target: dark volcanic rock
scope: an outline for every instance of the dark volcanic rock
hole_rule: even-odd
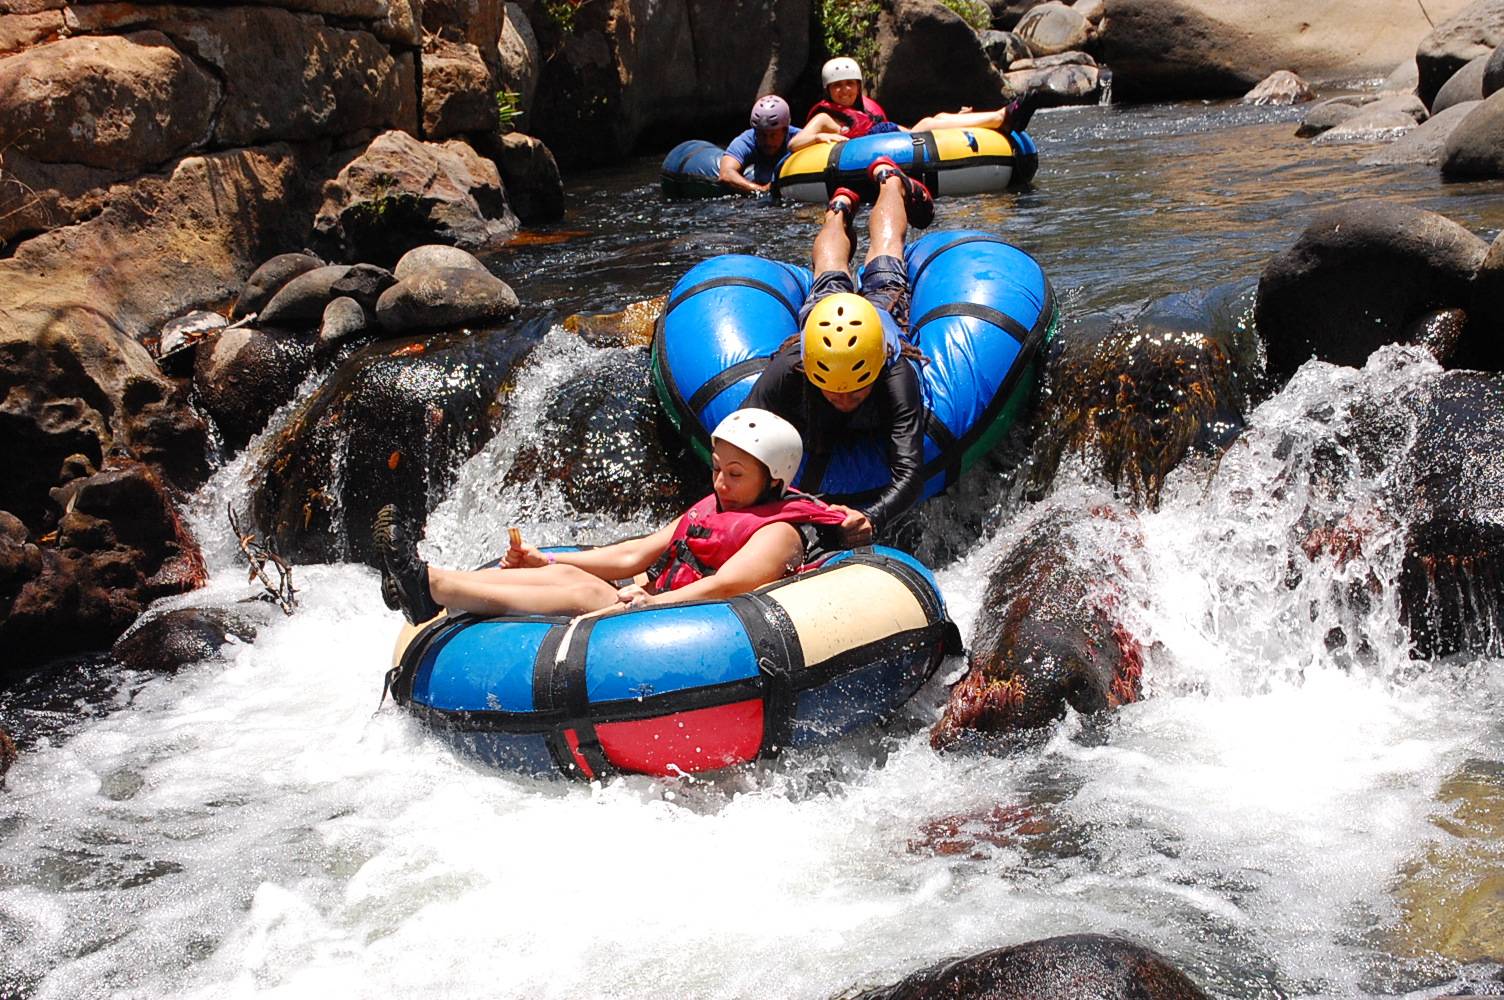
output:
[[[144,617],[114,644],[112,654],[118,663],[129,669],[152,672],[170,672],[215,656],[232,639],[244,643],[253,642],[260,628],[269,621],[274,610],[268,603],[248,602],[234,607],[215,606],[183,608]]]
[[[993,566],[969,648],[967,673],[952,687],[944,714],[931,733],[931,744],[938,750],[971,744],[975,734],[1006,735],[1047,727],[1065,714],[1067,705],[1085,714],[1139,700],[1143,652],[1140,643],[1124,625],[1118,612],[1125,599],[1116,581],[1123,575],[1114,561],[1142,545],[1135,518],[1106,508],[1092,511],[1089,519],[1052,513],[1037,523]]]
[[[1003,81],[975,31],[953,11],[932,0],[897,0],[879,17],[877,68],[870,86],[893,120],[908,123],[939,110],[954,110],[964,105],[992,108],[1002,104]],[[935,73],[936,66],[945,66],[945,73]]]
[[[256,474],[257,489],[252,499],[253,516],[268,544],[285,557],[300,562],[374,559],[369,540],[370,521],[384,503],[397,503],[408,523],[419,527],[447,490],[457,467],[493,435],[513,374],[541,331],[525,328],[383,341],[358,350],[298,411]]]
[[[574,510],[622,517],[645,510],[662,519],[674,516],[706,494],[705,469],[675,432],[665,424],[653,389],[650,359],[647,350],[615,350],[583,377],[570,382],[550,404],[542,423],[559,431],[520,449],[508,476],[509,483],[548,482],[557,484]]]
[[[1442,216],[1412,207],[1380,201],[1361,201],[1326,212],[1313,221],[1293,247],[1271,260],[1261,276],[1255,314],[1257,327],[1268,348],[1269,376],[1280,383],[1310,358],[1360,367],[1376,347],[1399,341],[1418,319],[1435,310],[1467,306],[1470,281],[1488,250],[1483,241]]]
[[[857,994],[855,1000],[1083,1000],[1206,1000],[1206,994],[1164,957],[1145,947],[1117,938],[1091,934],[1079,934],[1045,939],[988,951],[969,957],[945,961],[925,969],[892,986]]]
[[[101,472],[72,480],[51,493],[61,511],[54,543],[29,540],[23,524],[8,515],[0,514],[0,642],[8,653],[0,663],[0,686],[46,659],[107,646],[134,621],[152,600],[198,588],[205,580],[205,569],[197,546],[182,523],[163,484],[149,469],[137,462],[117,462]]]

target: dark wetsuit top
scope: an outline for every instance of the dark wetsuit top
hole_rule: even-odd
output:
[[[845,414],[833,407],[798,367],[801,352],[797,341],[776,353],[742,405],[767,409],[787,419],[801,434],[807,456],[806,471],[822,470],[831,452],[849,437],[860,435],[887,435],[886,458],[893,479],[874,500],[859,507],[872,522],[875,534],[879,534],[918,500],[922,492],[924,406],[917,370],[909,360],[898,358],[887,363],[870,396],[853,413]],[[820,490],[820,484],[806,481],[799,488],[812,492]],[[841,497],[826,497],[839,503]]]

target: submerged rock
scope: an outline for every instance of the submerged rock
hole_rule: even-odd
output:
[[[653,390],[650,356],[646,350],[623,350],[610,353],[580,377],[568,383],[550,403],[541,423],[557,431],[520,448],[507,478],[508,484],[555,483],[576,512],[602,514],[621,519],[644,510],[657,519],[675,516],[706,494],[707,469],[667,423]]]
[[[1236,334],[1247,310],[1246,293],[1231,285],[1204,296],[1172,296],[1149,304],[1133,318],[1091,317],[1061,335],[1045,366],[1043,401],[1031,478],[1035,492],[1049,487],[1064,455],[1074,454],[1122,494],[1155,509],[1166,477],[1192,453],[1220,454],[1241,431],[1254,361],[1238,353]]]
[[[380,341],[356,351],[302,406],[276,440],[254,476],[253,517],[268,545],[286,558],[300,562],[363,560],[375,564],[369,537],[370,522],[382,504],[396,503],[410,526],[420,526],[447,491],[457,467],[495,433],[502,404],[518,366],[542,331],[526,327]]]
[[[951,689],[943,716],[931,731],[931,743],[938,751],[969,744],[974,734],[1006,735],[1044,728],[1063,717],[1068,706],[1086,715],[1140,699],[1143,647],[1123,621],[1120,556],[1143,546],[1134,517],[1110,509],[1098,508],[1083,522],[1054,512],[1032,526],[992,567],[969,647],[967,672]]]
[[[254,601],[231,607],[216,606],[178,609],[143,617],[113,645],[112,655],[119,664],[128,669],[150,672],[170,673],[188,665],[217,656],[225,645],[233,640],[243,643],[253,642],[259,629],[269,622],[274,611],[271,605]]]
[[[575,333],[592,346],[605,347],[650,346],[656,324],[662,316],[667,302],[667,294],[650,299],[634,303],[619,312],[594,314],[574,314],[566,318],[561,324],[565,330]]]
[[[965,958],[947,960],[917,972],[893,986],[855,994],[853,1000],[1090,1000],[1206,1000],[1207,995],[1164,957],[1150,949],[1122,939],[1094,934],[1079,934],[1051,938],[995,949]]]

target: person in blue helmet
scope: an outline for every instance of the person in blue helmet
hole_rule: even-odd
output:
[[[719,180],[724,186],[749,193],[766,193],[775,177],[777,164],[788,153],[818,142],[829,143],[843,141],[844,137],[829,130],[822,132],[807,132],[791,125],[791,109],[784,99],[775,95],[767,95],[758,99],[751,110],[750,127],[737,136],[728,146],[719,163]]]

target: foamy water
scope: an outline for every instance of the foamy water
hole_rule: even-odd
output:
[[[399,619],[380,604],[375,572],[354,566],[298,567],[302,608],[216,661],[127,685],[115,709],[24,755],[0,801],[0,991],[40,997],[511,997],[829,997],[859,984],[885,983],[943,957],[1074,931],[1118,932],[1164,952],[1216,996],[1380,996],[1447,980],[1446,968],[1418,971],[1389,955],[1373,928],[1393,922],[1395,879],[1439,833],[1429,821],[1439,784],[1469,758],[1504,761],[1500,663],[1411,664],[1388,601],[1357,614],[1332,585],[1364,572],[1392,581],[1397,558],[1388,535],[1375,534],[1355,563],[1310,562],[1290,545],[1307,510],[1356,511],[1378,504],[1378,483],[1359,475],[1309,488],[1313,457],[1347,419],[1345,400],[1378,399],[1436,370],[1423,356],[1389,351],[1362,372],[1313,365],[1254,415],[1247,435],[1220,463],[1177,472],[1161,511],[1136,518],[1142,548],[1121,550],[1122,526],[1081,517],[1072,529],[1077,544],[1117,550],[1127,619],[1149,644],[1145,701],[1119,710],[1102,732],[1071,716],[1044,746],[1016,757],[936,757],[921,731],[834,747],[777,764],[699,780],[620,779],[592,787],[497,774],[456,757],[390,704],[377,705]],[[540,433],[535,409],[593,354],[579,344],[536,368],[508,430],[462,469],[457,488],[430,520],[426,552],[459,563],[491,553],[520,509],[543,522],[529,533],[545,543],[600,533],[539,484],[523,497],[500,486],[518,443]],[[990,562],[1042,515],[1114,504],[1110,494],[1070,477],[1038,507],[1018,512],[938,577],[964,633],[976,620]],[[231,463],[195,504],[215,571],[208,598],[232,601],[246,586],[217,513],[243,490],[244,465]],[[1372,652],[1343,660],[1325,651],[1333,624],[1366,631]],[[931,722],[944,691],[935,683],[911,712]],[[1291,552],[1305,575],[1289,586]]]

